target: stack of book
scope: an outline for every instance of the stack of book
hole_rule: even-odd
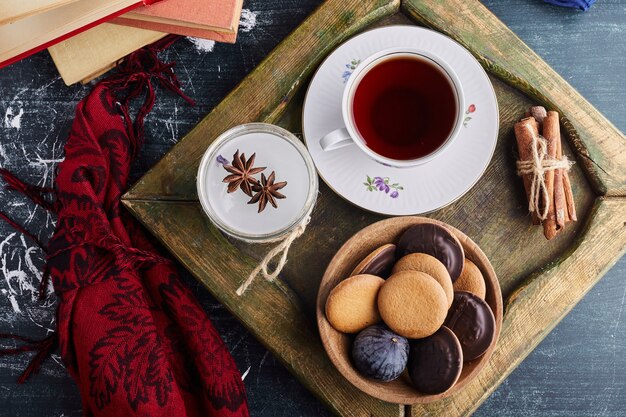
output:
[[[126,55],[171,33],[229,43],[235,43],[242,6],[242,0],[1,0],[0,15],[0,67],[6,66],[42,49],[48,49],[65,83],[69,85],[78,82],[87,82],[111,69]]]

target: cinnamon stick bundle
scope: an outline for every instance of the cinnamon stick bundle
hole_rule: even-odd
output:
[[[553,239],[565,226],[568,222],[577,220],[575,205],[568,172],[569,162],[563,157],[560,131],[559,114],[555,111],[547,111],[543,106],[533,106],[526,113],[526,117],[514,125],[514,129],[519,153],[518,172],[522,177],[534,226],[542,224],[545,237],[549,240]]]

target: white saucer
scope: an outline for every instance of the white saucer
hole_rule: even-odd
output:
[[[328,56],[318,69],[308,89],[303,110],[303,132],[306,144],[321,177],[335,192],[352,203],[367,210],[387,215],[409,215],[431,212],[452,203],[469,191],[482,175],[491,160],[497,141],[499,121],[497,99],[492,85],[485,71],[472,55],[459,44],[447,37],[434,31],[414,26],[389,26],[368,31],[348,40]],[[446,61],[459,77],[466,101],[464,125],[459,135],[447,149],[433,160],[419,166],[408,168],[396,168],[383,165],[370,158],[355,145],[329,151],[322,151],[319,142],[324,135],[343,126],[341,104],[344,84],[359,61],[383,49],[402,46],[429,51]]]

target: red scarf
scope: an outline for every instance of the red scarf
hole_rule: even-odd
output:
[[[161,86],[177,93],[192,103],[181,91],[170,64],[162,64],[155,53],[176,40],[171,37],[132,54],[117,74],[98,83],[87,97],[78,104],[76,115],[65,149],[65,160],[60,164],[54,190],[55,202],[51,203],[45,196],[53,190],[26,185],[7,172],[2,172],[10,188],[21,190],[37,203],[58,213],[57,228],[47,248],[47,270],[59,299],[57,315],[57,334],[39,342],[8,335],[1,335],[24,341],[23,345],[15,349],[0,350],[4,354],[37,349],[39,353],[19,380],[24,381],[58,343],[64,362],[79,385],[85,416],[148,416],[153,417],[248,416],[245,392],[240,374],[226,346],[191,292],[182,285],[173,264],[161,257],[140,226],[121,208],[120,197],[126,189],[131,165],[139,150],[143,133],[143,119],[153,106],[155,97],[152,81],[157,80]],[[145,98],[133,124],[129,108],[130,100],[141,96]]]

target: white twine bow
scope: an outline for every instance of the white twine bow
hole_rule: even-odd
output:
[[[286,263],[288,252],[295,239],[302,235],[311,219],[309,214],[305,219],[292,230],[286,237],[276,240],[281,242],[269,252],[262,261],[251,273],[244,283],[237,289],[236,294],[239,296],[243,295],[259,273],[261,272],[263,277],[269,282],[273,282],[279,275]],[[273,272],[269,272],[269,263],[277,256],[282,253],[282,254]]]
[[[569,170],[573,164],[564,155],[560,160],[554,159],[547,159],[547,140],[542,136],[537,136],[533,135],[533,140],[530,146],[531,150],[531,160],[517,160],[517,173],[519,176],[528,175],[532,175],[530,194],[528,198],[529,202],[528,210],[531,212],[537,212],[539,220],[546,220],[550,204],[550,198],[545,181],[545,172],[560,169]],[[543,197],[544,204],[540,214],[540,202]]]

